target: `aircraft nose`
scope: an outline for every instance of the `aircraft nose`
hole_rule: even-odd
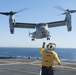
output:
[[[43,26],[41,29],[42,32],[45,32],[46,30]]]

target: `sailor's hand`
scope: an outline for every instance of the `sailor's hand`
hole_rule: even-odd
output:
[[[45,46],[45,42],[43,42],[42,48],[46,47]]]
[[[60,65],[60,63],[57,64]]]

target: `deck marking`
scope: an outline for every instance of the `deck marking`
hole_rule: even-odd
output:
[[[4,69],[6,68],[2,69],[3,70],[12,71],[17,72],[21,72],[34,74],[38,74],[39,75],[40,73],[29,71],[24,71],[12,69]]]
[[[9,64],[13,63],[11,64],[28,64],[33,65],[40,66],[42,65],[37,63],[36,65],[36,63],[28,62],[22,62],[18,61],[20,62],[15,61],[11,61],[7,60],[9,61],[5,60],[0,60],[1,64],[0,65],[2,65],[2,61],[3,62],[5,62],[5,63],[3,63],[4,65],[6,62],[6,65],[7,65],[7,62]],[[60,66],[62,65],[59,66],[55,65],[54,67],[58,68],[62,68],[71,69],[75,69],[76,71],[76,67],[66,66]]]

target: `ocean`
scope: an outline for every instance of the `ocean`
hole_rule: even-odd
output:
[[[24,58],[28,57],[35,58],[41,58],[41,56],[39,52],[40,48],[14,48],[4,47],[0,47],[0,57],[15,57]],[[53,51],[57,52],[58,55],[61,60],[66,61],[76,61],[76,48],[57,48]]]

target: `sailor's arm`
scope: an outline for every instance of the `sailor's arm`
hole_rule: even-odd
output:
[[[44,50],[45,46],[45,42],[43,42],[42,48],[40,50],[40,54],[42,54]]]
[[[56,62],[58,63],[59,66],[60,64],[60,59],[58,57],[57,53],[54,53]]]

